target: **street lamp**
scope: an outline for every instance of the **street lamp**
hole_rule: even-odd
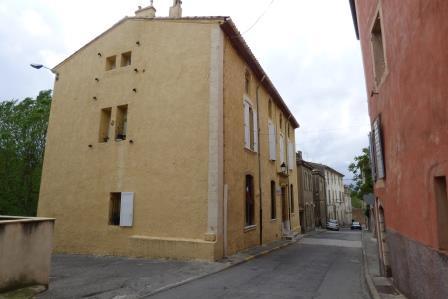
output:
[[[283,162],[280,167],[281,167],[282,174],[283,173],[285,173],[286,175],[287,169],[285,162]]]
[[[59,77],[59,73],[58,73],[52,69],[45,66],[41,64],[30,64],[31,67],[35,69],[36,69],[40,70],[38,69],[44,68],[48,70],[54,74],[56,75],[56,79],[57,81]]]

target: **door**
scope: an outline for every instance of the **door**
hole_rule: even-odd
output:
[[[281,188],[281,192],[282,212],[282,221],[283,233],[285,234],[289,233],[290,229],[289,220],[289,210],[288,203],[287,188],[286,186],[282,186]]]

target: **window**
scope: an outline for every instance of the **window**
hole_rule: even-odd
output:
[[[249,71],[246,71],[245,76],[245,91],[246,95],[250,95],[251,80],[251,76]]]
[[[287,150],[288,154],[288,166],[289,170],[293,170],[296,162],[295,157],[295,145],[288,138],[288,142],[287,146],[288,146]]]
[[[109,225],[127,227],[131,227],[133,224],[133,201],[134,193],[130,192],[114,192],[110,193],[109,214]]]
[[[373,133],[372,131],[373,139],[373,144],[375,167],[376,178],[381,179],[385,178],[385,169],[383,153],[382,136],[380,117],[379,117],[374,121],[373,126]]]
[[[121,55],[121,67],[123,67],[131,65],[131,58],[132,54],[130,50],[129,52],[123,53]]]
[[[276,219],[276,186],[275,181],[271,181],[271,219]]]
[[[283,120],[282,114],[280,114],[279,121],[280,132],[282,130]]]
[[[437,228],[439,249],[444,250],[448,250],[448,202],[446,176],[441,176],[439,177],[435,177],[435,190],[437,213]]]
[[[284,133],[280,133],[279,145],[280,157],[280,164],[286,163],[285,162],[285,140],[283,134]]]
[[[374,24],[372,28],[371,37],[372,50],[374,63],[374,74],[376,85],[379,86],[381,82],[385,72],[386,68],[384,48],[382,30],[380,14],[378,13],[375,20]]]
[[[127,119],[128,105],[117,106],[116,125],[116,139],[117,141],[126,140],[127,128]]]
[[[108,142],[108,141],[110,137],[110,130],[111,116],[111,112],[112,108],[108,107],[110,108],[105,108],[101,110],[100,122],[99,137],[99,141],[100,143],[104,142]]]
[[[250,103],[248,99],[244,99],[244,128],[245,144],[245,148],[249,149],[256,152],[258,151],[258,131],[257,116],[256,112],[253,108],[252,104]]]
[[[276,132],[274,124],[269,120],[268,123],[268,134],[269,154],[269,160],[274,161],[276,160]]]
[[[291,183],[290,188],[290,199],[291,213],[294,213],[295,209],[294,200],[294,193],[293,186]]]
[[[254,214],[255,210],[254,191],[254,184],[253,177],[250,175],[246,175],[245,186],[245,225],[246,227],[254,225],[255,216]]]
[[[111,56],[107,58],[106,59],[106,71],[108,71],[116,68],[116,56],[114,55],[115,56]]]

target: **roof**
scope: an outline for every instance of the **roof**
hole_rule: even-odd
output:
[[[326,165],[312,162],[306,162],[312,165],[317,168],[321,169],[322,170],[327,170],[336,174],[342,177],[346,176],[345,175],[334,169]]]
[[[82,50],[121,24],[129,20],[160,21],[165,21],[167,20],[180,22],[185,21],[216,21],[220,23],[220,26],[223,31],[228,37],[231,43],[238,53],[246,62],[255,76],[261,83],[261,84],[268,92],[274,101],[281,109],[294,128],[298,128],[299,124],[294,117],[276,88],[260,64],[231,19],[230,17],[222,16],[204,16],[202,17],[184,17],[180,18],[160,17],[153,18],[145,17],[125,17],[116,23],[111,27],[78,50],[52,69],[55,70]]]
[[[357,18],[356,5],[355,0],[349,0],[352,17],[355,29],[356,38],[359,40],[359,31]]]

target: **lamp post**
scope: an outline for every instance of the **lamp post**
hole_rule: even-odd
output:
[[[285,163],[286,162],[283,162],[280,167],[281,167],[281,172],[285,174],[287,173],[287,167]]]

